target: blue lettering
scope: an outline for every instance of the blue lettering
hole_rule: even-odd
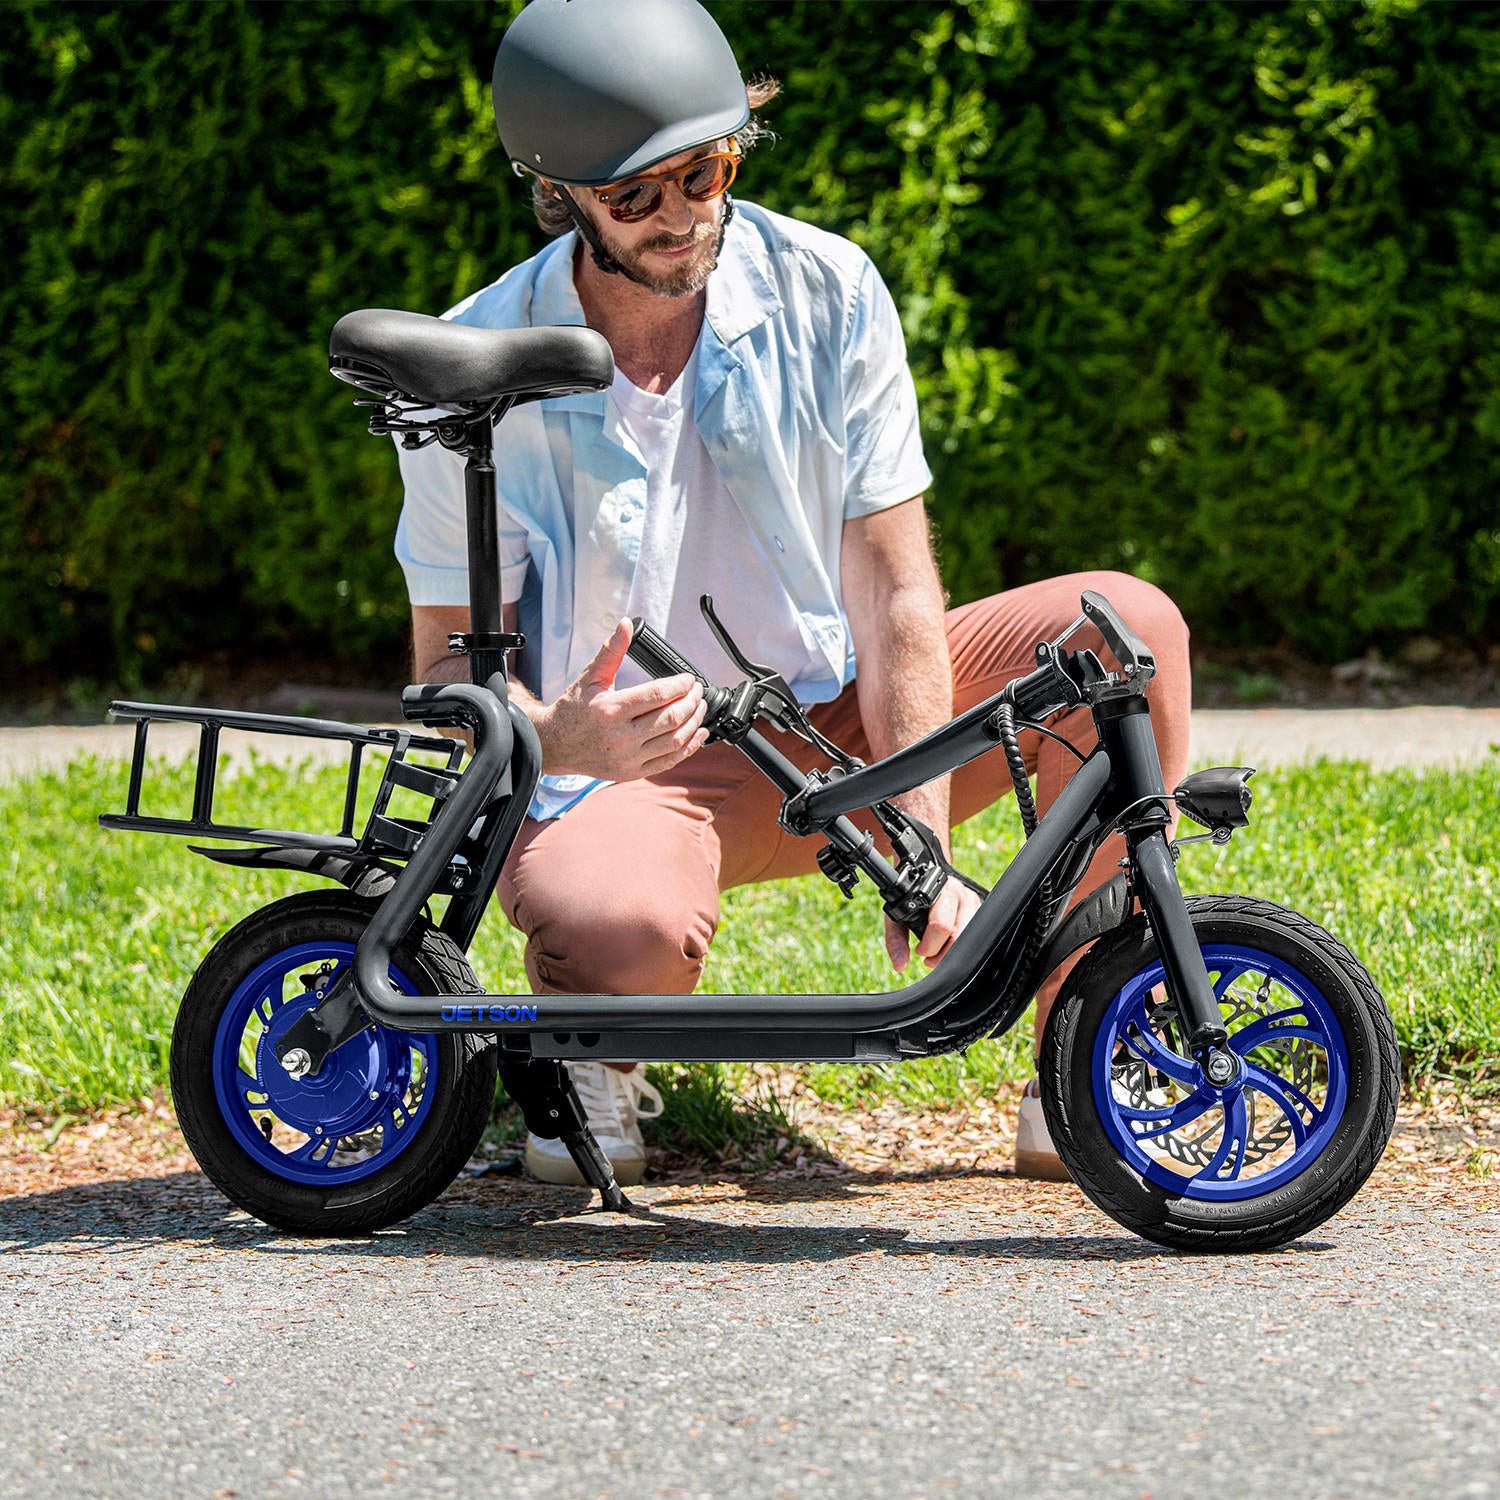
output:
[[[507,1006],[497,1005],[488,1006],[454,1005],[443,1005],[441,1012],[442,1020],[449,1022],[476,1022],[537,1021],[537,1008],[535,1004],[511,1004]]]

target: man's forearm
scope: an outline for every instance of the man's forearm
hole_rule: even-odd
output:
[[[953,702],[951,662],[947,646],[944,601],[934,576],[931,580],[915,580],[896,589],[887,600],[880,628],[861,648],[856,683],[861,714],[873,757],[881,758],[916,741],[951,719]],[[949,779],[945,776],[896,799],[900,806],[933,827],[948,849]]]

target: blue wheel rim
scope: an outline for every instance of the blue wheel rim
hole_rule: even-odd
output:
[[[377,1024],[333,1052],[316,1075],[294,1080],[280,1065],[274,1047],[287,1028],[315,1004],[353,959],[354,944],[326,941],[290,946],[261,963],[238,984],[221,1017],[213,1046],[213,1081],[220,1111],[236,1141],[258,1165],[291,1182],[330,1187],[366,1179],[385,1168],[415,1140],[432,1105],[439,1063],[437,1035],[406,1034]],[[390,980],[404,994],[420,993],[410,980],[392,965]],[[306,988],[303,977],[315,977],[315,985]]]
[[[1239,1202],[1268,1194],[1305,1172],[1328,1145],[1344,1112],[1349,1078],[1348,1046],[1329,1002],[1304,973],[1284,959],[1253,948],[1222,944],[1201,949],[1229,1034],[1228,1047],[1239,1062],[1236,1078],[1224,1089],[1210,1085],[1198,1063],[1185,1050],[1170,1007],[1164,1008],[1164,970],[1157,962],[1134,975],[1112,1000],[1096,1038],[1091,1070],[1093,1097],[1105,1131],[1124,1160],[1150,1182],[1190,1199]]]

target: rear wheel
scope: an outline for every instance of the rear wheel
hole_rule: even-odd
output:
[[[1243,1251],[1274,1247],[1309,1232],[1344,1206],[1372,1171],[1393,1129],[1400,1082],[1399,1055],[1389,1014],[1368,973],[1338,940],[1299,914],[1265,901],[1216,895],[1188,900],[1191,919],[1237,1062],[1236,1075],[1223,1087],[1212,1086],[1184,1044],[1182,1027],[1166,991],[1157,940],[1141,916],[1103,938],[1071,975],[1048,1021],[1041,1057],[1041,1093],[1049,1130],[1068,1171],[1095,1203],[1136,1234],[1179,1249]]]
[[[202,1169],[232,1202],[274,1227],[309,1235],[365,1234],[412,1214],[436,1197],[462,1168],[486,1127],[494,1095],[498,1059],[492,1038],[453,1033],[408,1033],[374,1024],[331,1054],[317,1073],[294,1079],[277,1060],[276,1044],[348,968],[374,906],[345,892],[299,894],[261,909],[231,930],[206,956],[184,995],[171,1042],[171,1084],[181,1129]],[[470,994],[479,992],[471,967],[450,938],[421,921],[397,949],[388,974],[393,989],[406,994]]]

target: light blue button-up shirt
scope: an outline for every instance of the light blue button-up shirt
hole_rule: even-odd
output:
[[[738,203],[708,287],[692,417],[714,464],[797,610],[807,659],[789,678],[805,704],[831,700],[853,677],[856,663],[841,599],[839,561],[843,523],[919,496],[932,481],[921,447],[915,394],[897,312],[887,289],[866,254],[847,240],[749,204]],[[552,702],[578,676],[627,607],[645,525],[646,476],[639,450],[608,391],[543,400],[513,410],[497,431],[495,462],[501,511],[501,597],[516,602],[527,646],[518,663],[521,678],[544,702]],[[435,445],[415,452],[398,448],[406,491],[395,543],[413,606],[469,603],[461,457]],[[585,320],[571,275],[575,236],[569,233],[444,315],[483,328],[582,324]],[[555,816],[602,783],[581,777],[546,777],[530,810],[535,817]]]

